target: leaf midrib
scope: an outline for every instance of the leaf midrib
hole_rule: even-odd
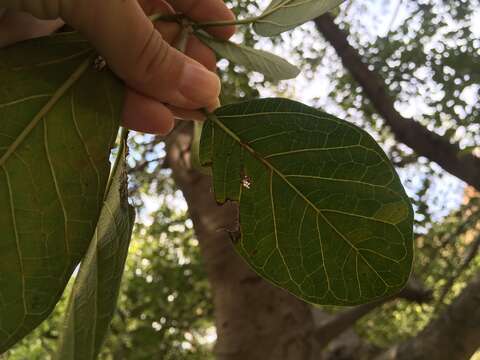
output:
[[[270,24],[282,28],[288,28],[297,23],[295,22],[286,24],[286,23],[283,24],[269,20],[264,20],[271,15],[278,11],[287,9],[290,5],[297,0],[286,0],[281,2],[277,5],[271,8],[267,8],[264,13],[259,16],[255,18],[255,22],[259,24]],[[298,4],[293,5],[295,6],[302,6],[312,2],[312,0],[303,0],[305,1]],[[322,0],[316,0],[319,1],[324,1]]]
[[[357,252],[358,256],[360,256],[367,265],[377,276],[385,285],[386,287],[390,287],[380,275],[364,257],[359,249],[346,238],[328,219],[322,212],[321,209],[317,208],[300,190],[289,181],[285,177],[282,173],[271,164],[267,161],[261,156],[252,148],[247,144],[246,144],[231,130],[220,121],[214,114],[210,114],[209,119],[211,120],[249,152],[258,160],[263,163],[266,167],[276,174],[289,186],[310,206],[320,215],[323,219],[345,242],[350,245],[353,250]]]
[[[267,22],[265,21],[261,21],[262,19],[283,8],[288,7],[288,5],[292,3],[297,0],[286,0],[282,2],[281,2],[276,6],[266,11],[258,17],[259,22]],[[311,0],[305,0],[305,2],[304,3],[300,3],[294,6],[301,6],[306,4],[307,3],[311,2]],[[275,22],[275,25],[282,26],[281,24],[276,24]]]
[[[220,44],[237,48],[237,50],[244,51],[244,55],[253,71],[262,72],[262,71],[259,67],[255,65],[255,61],[251,58],[256,56],[261,60],[263,69],[274,67],[274,72],[277,74],[283,74],[282,65],[286,70],[288,67],[288,78],[278,77],[278,80],[285,80],[294,76],[298,76],[300,70],[294,65],[290,63],[283,58],[275,54],[263,50],[250,47],[227,40],[220,40],[210,36],[202,31],[198,31],[194,33],[206,42],[208,47],[208,42]],[[232,54],[230,49],[226,48],[231,56]],[[272,77],[277,78],[274,74]],[[283,63],[280,66],[279,62]],[[257,69],[253,68],[257,67]]]
[[[295,186],[275,167],[261,156],[252,148],[247,144],[244,143],[237,135],[221,122],[220,122],[216,116],[209,117],[223,130],[243,147],[253,155],[256,159],[260,161],[278,176],[286,183],[307,203],[318,213],[320,214],[321,210],[314,204]],[[324,220],[328,221],[327,219]]]
[[[291,3],[292,2],[295,0],[286,0],[282,2],[281,2],[276,6],[264,12],[261,16],[261,18],[266,17]]]
[[[62,85],[58,89],[51,97],[49,101],[44,105],[15,140],[8,148],[6,152],[0,158],[0,167],[3,167],[6,162],[43,118],[48,114],[55,105],[66,93],[81,77],[92,63],[93,55],[90,55],[87,59],[83,61]]]

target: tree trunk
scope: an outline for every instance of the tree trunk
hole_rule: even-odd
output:
[[[268,283],[255,274],[236,253],[232,245],[227,230],[236,228],[237,208],[232,202],[222,206],[217,205],[213,197],[210,178],[191,168],[189,164],[190,155],[188,150],[191,139],[191,131],[190,127],[181,129],[167,140],[167,159],[177,185],[181,189],[188,204],[190,213],[205,262],[209,279],[212,286],[218,339],[215,351],[218,360],[308,360],[319,359],[319,350],[314,339],[314,327],[313,318],[309,306],[286,292]]]

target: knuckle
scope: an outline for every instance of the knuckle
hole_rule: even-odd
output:
[[[148,38],[138,54],[136,61],[137,66],[136,77],[141,79],[144,82],[148,82],[158,74],[159,69],[162,69],[169,51],[169,46],[163,39],[156,29],[153,28]]]

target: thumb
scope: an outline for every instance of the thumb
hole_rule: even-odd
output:
[[[40,20],[27,13],[0,9],[0,48],[13,44],[17,42],[29,39],[48,35],[62,26],[63,22],[59,19],[50,21]]]
[[[199,63],[171,47],[162,37],[145,14],[136,0],[98,0],[74,1],[65,1],[61,9],[63,18],[71,25],[80,31],[93,43],[115,73],[125,81],[127,85],[138,92],[162,102],[175,106],[190,109],[205,107],[215,103],[220,91],[220,82],[217,76],[208,70]]]

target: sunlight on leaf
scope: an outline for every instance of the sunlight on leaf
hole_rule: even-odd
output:
[[[345,0],[273,0],[270,4],[259,18],[254,24],[254,29],[257,34],[264,36],[274,36],[286,31],[290,30],[331,10],[342,3]]]
[[[240,238],[235,245],[239,253],[260,275],[304,300],[315,304],[355,305],[394,294],[402,288],[410,275],[413,254],[413,211],[409,200],[392,165],[382,150],[366,132],[349,123],[296,102],[283,99],[263,99],[222,107],[206,122],[201,141],[200,157],[202,164],[212,166],[214,190],[217,202],[222,203],[228,200],[240,201]]]
[[[219,40],[212,37],[205,33],[198,32],[197,35],[200,40],[213,50],[221,57],[229,60],[236,64],[244,66],[249,70],[253,70],[262,73],[270,80],[278,80],[291,79],[297,77],[300,72],[299,69],[282,58],[271,53],[231,42]]]

